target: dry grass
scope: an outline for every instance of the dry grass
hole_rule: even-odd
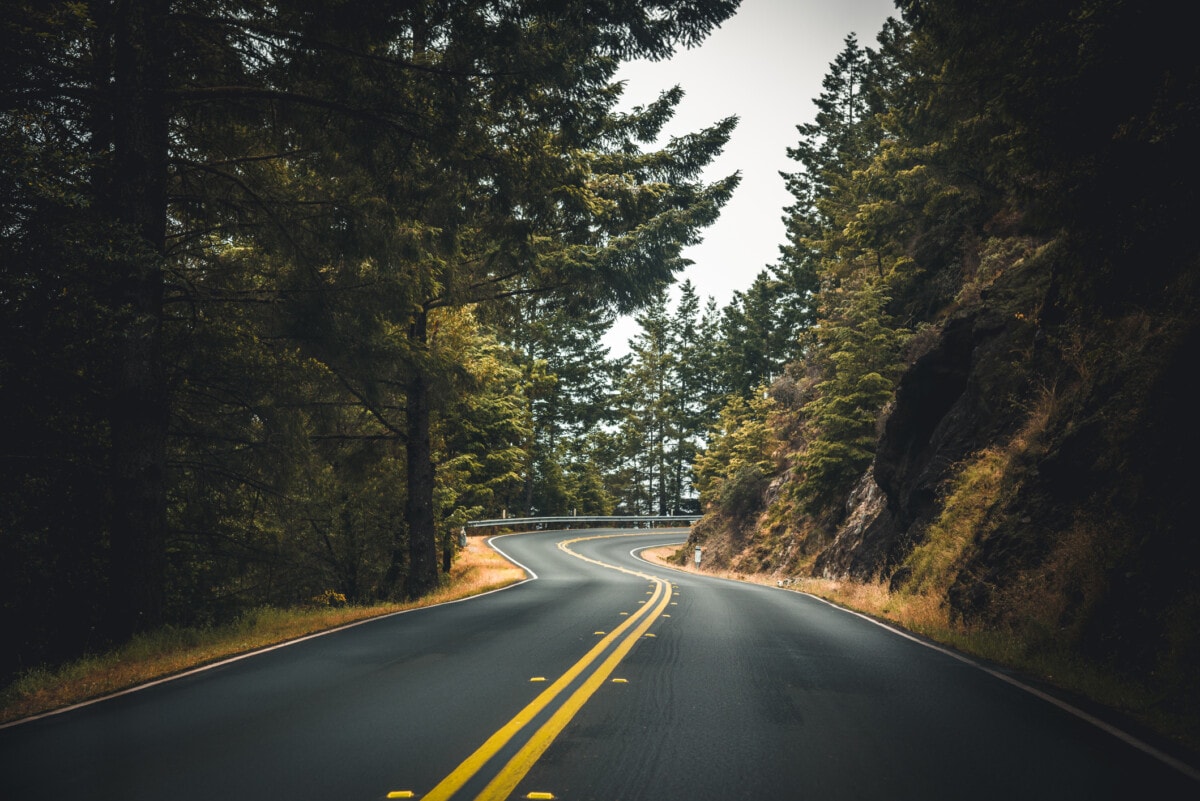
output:
[[[936,594],[952,584],[972,544],[985,536],[995,525],[995,521],[989,519],[990,512],[1001,496],[1001,487],[1009,468],[1009,456],[998,449],[985,449],[964,464],[952,483],[950,492],[937,519],[927,529],[924,541],[915,547],[904,563],[913,569],[906,588],[917,594]]]
[[[406,603],[387,603],[365,606],[315,607],[288,609],[261,608],[243,616],[238,622],[225,626],[200,629],[167,628],[140,636],[116,651],[79,660],[54,671],[40,670],[28,672],[0,692],[0,722],[11,721],[96,698],[237,655],[378,616],[465,598],[518,582],[526,575],[486,545],[482,538],[471,538],[457,559],[447,582],[437,591],[417,601]]]
[[[668,560],[678,549],[671,546],[641,552],[647,558],[669,567],[692,573],[785,588],[789,590],[813,595],[843,607],[878,619],[981,658],[1020,667],[1034,667],[1025,656],[1022,643],[1010,634],[991,631],[974,631],[950,621],[947,607],[941,598],[926,593],[890,592],[885,582],[841,581],[809,577],[794,577],[782,579],[762,574],[749,574],[727,570],[697,570],[690,561],[684,568]],[[1049,667],[1038,663],[1037,668]]]
[[[405,608],[428,606],[473,596],[521,581],[526,577],[526,573],[486,545],[486,538],[468,538],[468,545],[459,555],[452,569],[449,582],[437,591]]]

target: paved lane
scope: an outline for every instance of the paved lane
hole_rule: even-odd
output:
[[[641,644],[622,668],[629,682],[588,705],[530,773],[520,789],[547,788],[563,799],[1057,799],[1200,798],[1200,784],[1096,727],[970,665],[810,597],[777,589],[642,567],[670,578],[679,588],[672,617],[654,628],[658,637]],[[603,561],[633,565],[628,543],[610,539],[578,548]]]
[[[129,801],[140,799],[376,799],[395,789],[429,790],[487,737],[523,708],[540,690],[529,678],[562,674],[594,644],[596,621],[611,621],[643,595],[646,581],[584,563],[554,548],[554,534],[532,534],[519,548],[545,577],[483,598],[402,614],[302,642],[75,711],[0,730],[0,799],[109,799]]]
[[[1143,796],[1195,798],[1200,785],[1092,726],[968,665],[806,596],[653,568],[630,555],[632,548],[679,538],[675,533],[579,540],[602,532],[543,532],[500,539],[499,546],[538,574],[538,579],[487,597],[378,620],[232,663],[120,698],[0,731],[0,799],[381,799],[386,797],[473,798],[488,787],[501,787],[501,798],[548,792],[559,799],[898,798],[1119,798]]]

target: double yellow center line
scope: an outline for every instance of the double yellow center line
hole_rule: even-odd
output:
[[[577,538],[560,542],[558,547],[573,556],[598,565],[644,578],[653,582],[654,588],[647,603],[601,640],[567,671],[494,734],[424,797],[422,801],[448,801],[483,769],[497,754],[522,733],[538,715],[559,699],[578,678],[592,668],[578,687],[570,693],[475,797],[474,801],[501,801],[507,798],[567,724],[611,674],[616,667],[668,606],[671,595],[670,583],[657,577],[585,557],[568,547],[579,541],[636,535],[619,534]]]

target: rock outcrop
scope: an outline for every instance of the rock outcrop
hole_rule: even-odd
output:
[[[915,361],[901,379],[892,408],[886,417],[872,468],[848,500],[848,517],[833,543],[818,556],[812,572],[822,577],[867,580],[891,576],[918,540],[931,515],[936,513],[938,493],[955,464],[1014,423],[1011,392],[997,393],[993,375],[1011,351],[1030,340],[1028,326],[1011,324],[992,312],[978,311],[953,317],[944,327],[934,347]]]

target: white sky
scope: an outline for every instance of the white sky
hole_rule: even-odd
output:
[[[686,93],[663,137],[696,131],[734,114],[741,119],[725,150],[705,174],[709,181],[740,170],[742,181],[716,223],[704,232],[704,242],[683,251],[694,263],[677,280],[691,279],[702,302],[711,295],[721,307],[730,301],[735,290],[746,290],[760,270],[776,261],[786,233],[780,217],[791,199],[778,172],[794,170],[796,165],[786,156],[786,148],[798,142],[797,125],[812,121],[816,111],[811,101],[820,94],[822,78],[850,32],[856,34],[860,45],[876,47],[876,37],[887,17],[899,15],[892,0],[743,0],[738,12],[697,48],[680,52],[665,62],[636,61],[624,65],[617,78],[627,81],[622,106],[644,105],[656,99],[660,92],[678,83]],[[614,356],[627,352],[627,341],[638,332],[633,320],[620,320],[605,340]]]

